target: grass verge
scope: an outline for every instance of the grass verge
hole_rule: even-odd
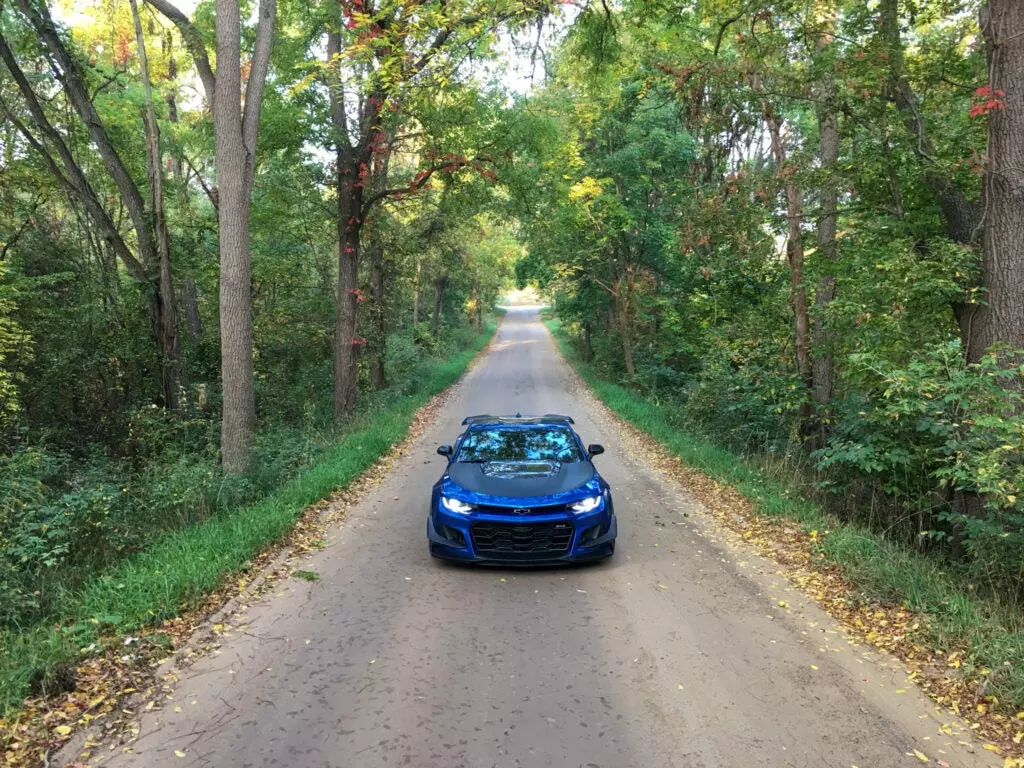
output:
[[[491,324],[468,348],[439,364],[430,366],[418,380],[415,394],[395,395],[376,408],[353,419],[312,466],[257,503],[224,513],[155,540],[145,551],[86,581],[81,589],[62,595],[60,615],[48,623],[0,634],[0,714],[7,716],[17,710],[33,685],[103,648],[103,638],[113,638],[160,622],[198,605],[231,574],[240,571],[263,549],[286,535],[306,508],[350,484],[405,436],[418,409],[458,380],[477,353],[487,344],[496,329]],[[0,731],[0,745],[9,737]]]
[[[590,365],[582,361],[564,328],[556,318],[546,321],[562,352],[596,396],[628,424],[656,440],[662,448],[688,466],[741,494],[756,515],[799,523],[807,535],[803,537],[817,566],[832,565],[867,601],[900,606],[924,617],[935,678],[955,678],[961,691],[973,691],[968,709],[940,686],[928,693],[970,721],[988,713],[999,737],[1021,744],[1024,728],[1024,698],[1024,623],[1018,612],[995,599],[973,593],[973,586],[944,562],[891,541],[878,533],[839,521],[799,495],[799,491],[768,472],[756,459],[744,458],[716,444],[706,436],[681,429],[669,406],[656,404],[618,384],[601,379]],[[900,647],[883,645],[899,654]]]

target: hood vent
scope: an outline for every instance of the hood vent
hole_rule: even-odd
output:
[[[556,462],[542,461],[494,461],[481,466],[483,473],[488,477],[498,479],[519,479],[549,477],[559,472],[560,464]]]

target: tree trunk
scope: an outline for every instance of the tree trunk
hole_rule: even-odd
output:
[[[165,98],[168,111],[168,121],[175,125],[179,122],[179,116],[177,104],[177,78],[178,72],[176,59],[173,54],[173,40],[169,31],[165,37],[165,49],[168,55],[168,70],[167,79],[169,84]],[[182,159],[177,153],[170,153],[170,165],[171,175],[177,184],[182,184],[184,179]]]
[[[1007,367],[1020,365],[1020,353],[1024,348],[1024,36],[1024,6],[1017,0],[991,0],[981,11],[980,22],[987,43],[991,96],[1001,104],[988,112],[988,147],[984,181],[987,216],[985,225],[982,279],[987,301],[974,315],[968,337],[967,357],[970,362],[977,362],[993,344],[1006,345],[1007,350],[1000,355]],[[1018,390],[1024,383],[1020,375],[1012,381]]]
[[[198,305],[197,287],[194,278],[190,275],[184,279],[182,287],[182,300],[185,318],[185,326],[187,330],[190,344],[194,346],[200,342],[203,332],[203,327]]]
[[[219,192],[214,201],[219,217],[221,366],[223,397],[221,440],[221,461],[227,471],[240,472],[249,468],[255,421],[255,402],[253,372],[253,332],[251,294],[251,261],[249,231],[249,206],[255,170],[256,151],[264,89],[275,34],[276,0],[259,0],[255,40],[243,94],[241,72],[241,28],[239,0],[215,0],[216,76],[210,63],[202,34],[170,0],[147,0],[177,26],[192,56],[213,115],[215,159]]]
[[[161,355],[162,386],[165,406],[175,411],[180,407],[181,394],[180,342],[176,303],[170,257],[170,247],[164,203],[162,156],[159,129],[153,102],[152,90],[144,37],[136,0],[129,1],[135,29],[144,95],[144,128],[147,172],[158,263],[156,323]]]
[[[339,263],[336,296],[334,388],[333,410],[335,419],[340,419],[353,410],[356,403],[358,375],[358,346],[360,341],[357,337],[358,307],[358,271],[361,223],[359,219],[362,200],[362,187],[355,185],[354,175],[359,167],[346,160],[349,153],[343,149],[338,151],[338,196],[337,233],[339,244]]]
[[[328,79],[331,103],[331,115],[337,164],[337,233],[339,249],[338,284],[336,294],[334,389],[333,412],[337,421],[356,408],[358,371],[358,348],[364,341],[357,336],[358,318],[358,271],[362,225],[366,214],[364,198],[365,187],[374,185],[373,151],[380,136],[380,111],[384,103],[384,95],[379,92],[367,96],[361,104],[355,123],[358,136],[354,147],[349,136],[349,121],[341,81],[335,70],[341,49],[340,33],[332,31],[328,35],[326,55],[329,64]],[[336,23],[341,23],[340,5]]]
[[[371,386],[376,391],[385,388],[385,359],[388,329],[385,295],[384,266],[384,246],[380,212],[371,218],[368,233],[370,237],[369,251],[370,271],[370,316],[371,324],[370,343],[370,374]],[[379,150],[372,155],[370,167],[374,193],[386,188],[391,151],[391,145],[386,136],[380,135],[378,144]]]
[[[787,205],[788,235],[786,250],[789,267],[791,290],[791,302],[794,312],[794,336],[798,374],[806,385],[811,386],[811,369],[809,351],[809,328],[807,291],[804,282],[804,254],[800,224],[802,219],[802,204],[799,191],[786,164],[786,155],[781,136],[781,120],[770,108],[765,106],[765,116],[770,134],[772,149],[779,177],[784,180]]]
[[[619,316],[618,327],[621,337],[625,366],[627,375],[631,380],[635,375],[635,367],[632,349],[631,331],[628,310],[624,301],[620,298],[618,305]]]
[[[432,335],[436,338],[438,337],[440,328],[440,317],[444,293],[446,289],[448,281],[448,276],[440,276],[435,279],[434,286],[434,297],[433,312],[431,326]]]
[[[830,410],[834,387],[833,366],[833,335],[828,327],[828,310],[836,294],[836,279],[835,270],[838,262],[837,233],[838,181],[836,176],[839,147],[838,119],[835,104],[836,90],[831,58],[828,54],[831,43],[831,20],[827,20],[825,29],[819,34],[816,45],[819,54],[824,53],[826,59],[824,73],[819,84],[819,105],[818,110],[820,171],[824,178],[820,190],[820,210],[817,228],[818,253],[823,265],[815,293],[815,313],[812,331],[814,354],[812,364],[813,394],[818,410],[816,417],[819,444],[824,445],[831,431],[832,420]]]
[[[217,49],[216,94],[213,106],[215,156],[219,196],[220,306],[221,360],[223,403],[221,454],[223,466],[230,471],[245,471],[249,466],[255,422],[255,409],[251,291],[251,255],[249,249],[249,215],[250,199],[245,170],[247,162],[239,103],[241,85],[240,16],[238,0],[216,0],[216,43]]]
[[[627,375],[631,380],[635,375],[635,366],[633,357],[631,331],[632,333],[630,314],[632,309],[633,287],[633,272],[632,265],[627,265],[626,273],[619,281],[618,290],[615,296],[618,315],[618,327],[622,343],[624,359]]]
[[[925,182],[931,189],[941,209],[949,237],[958,243],[971,243],[976,236],[980,222],[980,213],[976,204],[969,200],[964,192],[943,170],[935,161],[935,151],[919,108],[917,97],[904,73],[904,52],[899,27],[898,6],[900,0],[883,0],[881,10],[881,30],[890,68],[890,82],[885,93],[903,117],[904,124],[911,137],[913,150],[923,164]]]
[[[594,355],[591,336],[592,334],[591,323],[588,321],[584,321],[583,325],[584,337],[584,359],[587,363],[593,360]]]
[[[372,344],[370,360],[370,372],[371,386],[375,391],[385,388],[385,356],[387,337],[387,320],[384,293],[384,247],[376,221],[371,228],[371,237],[368,250],[370,258],[370,289],[372,332]]]
[[[413,306],[412,323],[414,327],[419,324],[420,299],[421,260],[417,257],[415,267],[415,275],[413,285]]]
[[[786,248],[789,267],[791,288],[791,302],[794,312],[795,342],[797,369],[802,380],[809,383],[810,378],[808,302],[804,276],[804,254],[800,224],[802,219],[802,203],[799,191],[786,164],[786,156],[781,137],[781,120],[768,109],[766,115],[778,175],[783,178],[787,205],[788,234]]]
[[[935,160],[934,148],[918,105],[918,99],[904,73],[904,52],[899,26],[899,0],[883,0],[881,11],[882,18],[881,31],[890,67],[890,81],[885,94],[896,106],[903,118],[905,126],[911,137],[912,147],[923,167],[923,178],[939,205],[948,237],[958,243],[973,246],[983,224],[981,206],[967,198],[966,194]],[[971,359],[976,314],[982,309],[981,305],[958,302],[952,308],[959,327],[963,347],[967,360]]]

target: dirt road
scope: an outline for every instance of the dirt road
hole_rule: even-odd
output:
[[[895,668],[864,658],[815,607],[790,592],[770,564],[714,541],[714,523],[702,517],[684,491],[634,459],[615,425],[576,383],[534,310],[511,310],[486,357],[469,373],[427,434],[395,466],[388,480],[357,503],[324,552],[309,557],[300,567],[320,574],[318,582],[288,579],[281,594],[249,608],[246,628],[231,633],[219,655],[205,657],[185,672],[171,702],[142,717],[133,753],[116,755],[108,766],[282,766],[298,768],[521,768],[596,766],[603,768],[750,768],[766,766],[889,768],[922,764],[912,750],[954,766],[990,765],[987,755],[957,752],[956,741],[939,737],[934,709]],[[464,414],[513,413],[571,413],[585,442],[602,442],[609,451],[596,462],[614,490],[620,533],[616,557],[604,564],[586,568],[532,571],[459,568],[433,562],[426,551],[425,520],[428,491],[445,466],[435,447],[456,437]]]

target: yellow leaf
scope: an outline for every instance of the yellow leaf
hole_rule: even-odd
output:
[[[920,761],[925,762],[929,762],[929,758],[919,751],[915,749],[913,753]]]
[[[174,753],[176,757],[182,758],[186,757],[186,753],[180,750],[175,750]]]
[[[820,668],[817,666],[812,664],[811,666],[812,670],[817,670]]]
[[[999,748],[992,744],[983,744],[983,748],[988,751],[994,752],[998,754],[999,752]]]
[[[60,725],[55,728],[56,733],[61,736],[68,736],[72,732],[72,728],[67,725]]]

